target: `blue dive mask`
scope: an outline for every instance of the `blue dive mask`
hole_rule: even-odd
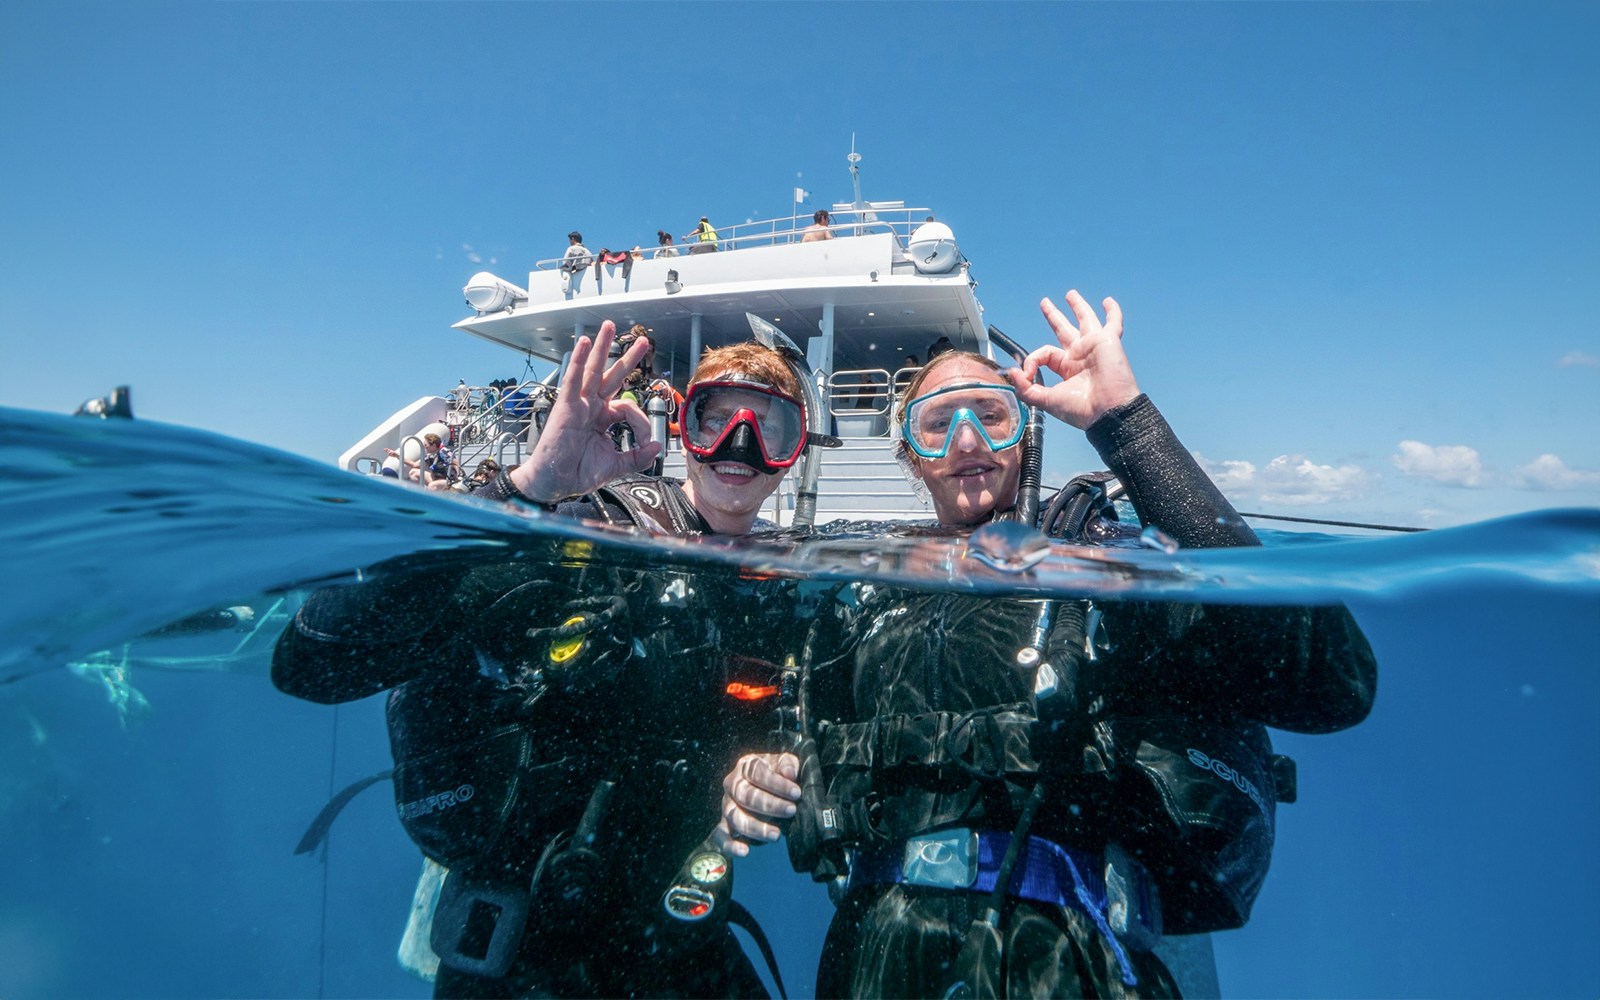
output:
[[[914,453],[925,459],[939,459],[947,454],[961,425],[965,423],[975,431],[991,450],[997,452],[1017,445],[1022,438],[1028,415],[1028,407],[1020,401],[1014,386],[990,383],[967,383],[948,386],[915,398],[907,404],[902,425],[903,439]]]

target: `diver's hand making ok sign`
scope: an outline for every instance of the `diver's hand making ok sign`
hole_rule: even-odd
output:
[[[587,493],[621,476],[650,467],[665,445],[651,440],[648,419],[637,403],[614,398],[631,371],[642,361],[651,346],[646,338],[638,338],[620,358],[608,364],[608,354],[616,336],[615,324],[605,320],[596,338],[578,337],[541,434],[529,458],[508,475],[524,497],[547,503]],[[635,441],[645,442],[629,452],[618,451],[611,429],[619,423],[631,428]]]
[[[1021,368],[1006,372],[1022,400],[1083,431],[1106,412],[1139,396],[1139,390],[1121,342],[1123,320],[1120,306],[1109,296],[1103,302],[1106,318],[1103,324],[1082,295],[1074,289],[1065,298],[1077,321],[1076,326],[1047,298],[1040,302],[1041,309],[1060,345],[1043,347],[1029,354]],[[1050,387],[1035,383],[1040,367],[1048,367],[1064,380]]]

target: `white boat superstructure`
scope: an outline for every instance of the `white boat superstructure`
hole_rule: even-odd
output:
[[[721,228],[715,241],[611,253],[603,246],[570,270],[560,256],[535,262],[522,286],[488,273],[475,274],[464,291],[475,313],[453,327],[533,358],[560,365],[579,336],[595,334],[606,319],[621,331],[642,323],[655,345],[654,367],[681,392],[703,350],[751,339],[750,314],[775,325],[805,353],[841,448],[823,451],[816,520],[925,518],[894,459],[891,414],[898,395],[935,342],[984,353],[993,353],[969,266],[949,229],[923,207],[859,201],[832,206],[831,239],[816,239],[809,214]],[[468,472],[479,453],[514,462],[525,453],[539,420],[507,413],[502,392],[462,385],[452,395],[421,399],[377,428],[341,458],[342,467],[375,473],[387,447],[401,448],[427,424],[444,423]],[[790,476],[774,498],[769,517],[788,525],[795,506],[796,476]],[[665,473],[682,476],[684,452],[669,439]],[[546,387],[524,385],[521,392],[547,400]]]

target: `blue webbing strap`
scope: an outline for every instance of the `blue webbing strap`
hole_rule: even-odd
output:
[[[1010,896],[1077,909],[1087,915],[1110,944],[1121,971],[1124,984],[1131,987],[1139,983],[1125,949],[1110,926],[1106,915],[1109,908],[1108,893],[1099,869],[1100,855],[1066,847],[1037,836],[1028,836],[1024,848],[1025,852],[1012,876],[1007,892]],[[866,883],[907,883],[902,867],[902,850],[859,851],[851,863],[850,885]],[[1010,833],[979,832],[977,873],[972,885],[948,887],[989,894],[996,884],[999,866],[1012,837]]]
[[[1137,986],[1137,979],[1125,949],[1110,927],[1105,914],[1108,907],[1104,885],[1100,882],[1098,898],[1091,897],[1088,885],[1073,858],[1060,847],[1049,842],[1044,842],[1060,853],[1060,859],[1064,862],[1072,876],[1075,894],[1084,910],[1109,942],[1121,970],[1124,984],[1130,987]]]

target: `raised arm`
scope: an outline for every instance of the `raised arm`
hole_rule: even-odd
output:
[[[1212,704],[1236,715],[1298,732],[1325,732],[1356,724],[1369,713],[1376,691],[1376,663],[1370,644],[1344,607],[1257,607],[1155,603],[1107,607],[1113,629],[1142,638],[1136,663],[1126,668],[1172,696],[1175,705]],[[1115,299],[1105,299],[1105,323],[1075,290],[1067,295],[1076,326],[1047,300],[1040,304],[1059,344],[1032,352],[1021,369],[1009,373],[1023,400],[1080,429],[1124,487],[1142,523],[1158,527],[1186,548],[1257,546],[1260,540],[1200,467],[1147,395],[1140,393],[1121,343],[1124,319]],[[1064,380],[1050,387],[1032,384],[1041,366],[1052,370]]]
[[[644,359],[650,344],[641,337],[617,360],[608,364],[608,353],[615,337],[615,325],[608,319],[593,340],[583,336],[577,340],[540,438],[526,461],[508,474],[510,482],[522,496],[537,502],[552,503],[589,492],[624,475],[646,469],[662,451],[664,443],[649,441],[649,421],[636,403],[614,398],[631,371]],[[623,423],[632,430],[636,441],[647,442],[628,452],[618,451],[610,428]]]

